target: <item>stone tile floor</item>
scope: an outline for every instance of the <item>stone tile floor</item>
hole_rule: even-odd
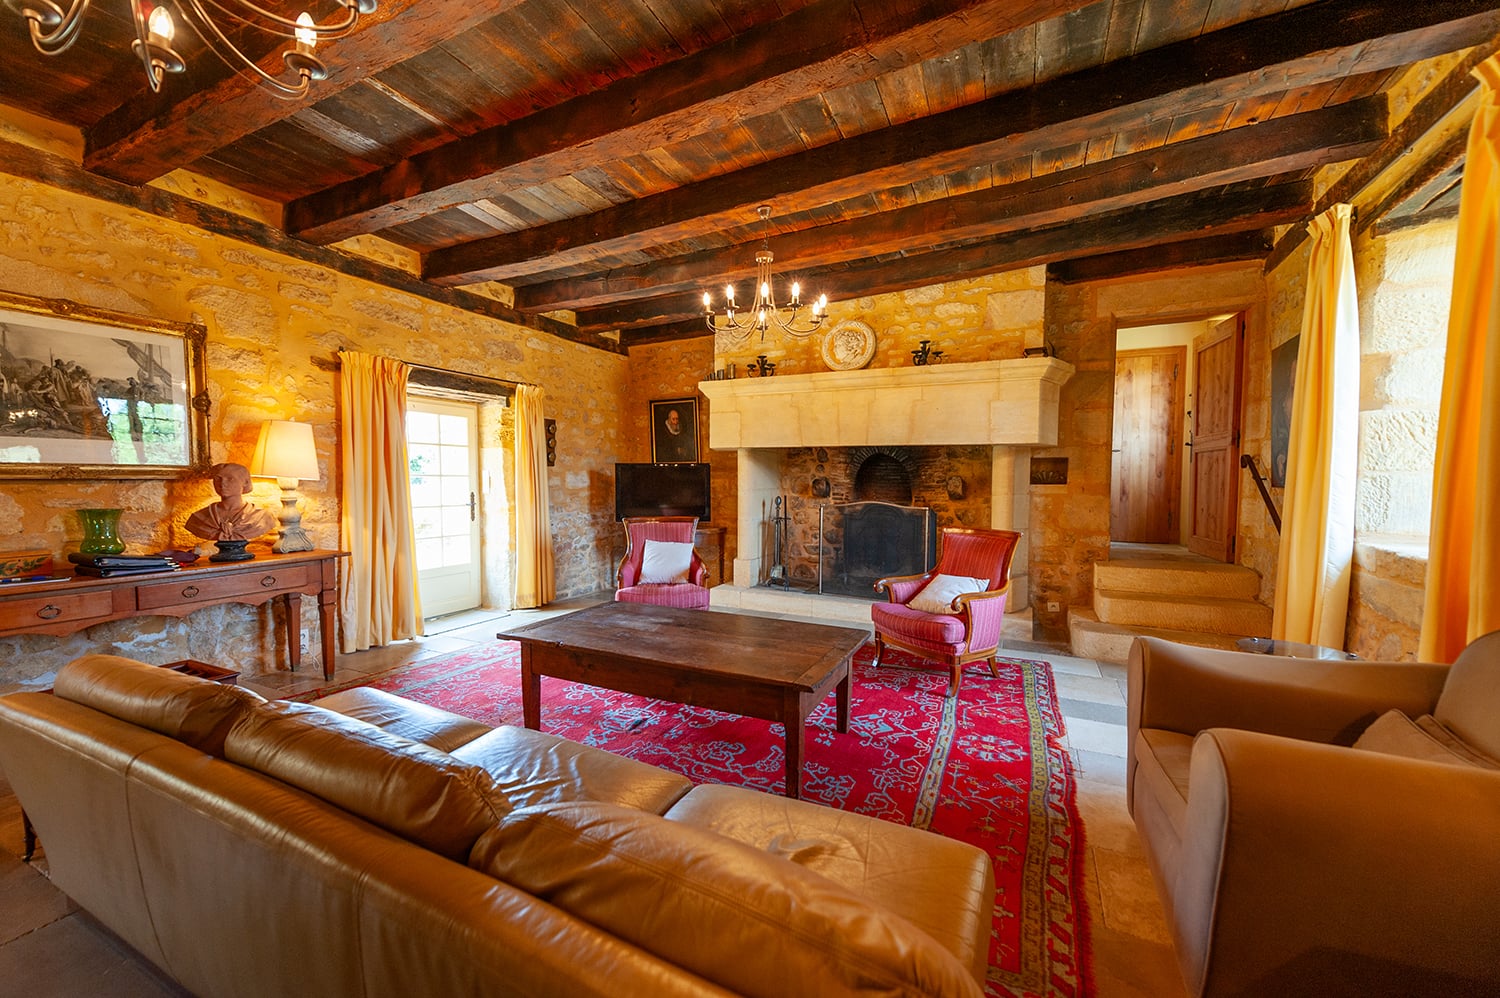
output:
[[[1002,654],[1046,660],[1053,668],[1078,778],[1078,806],[1085,825],[1087,902],[1097,998],[1177,998],[1183,994],[1165,922],[1136,833],[1125,807],[1125,669],[1120,666],[1073,657],[1056,646],[1032,643],[1029,615],[1008,616]],[[22,864],[19,807],[0,773],[0,983],[0,992],[38,998],[174,996],[183,994],[46,880],[44,850],[32,867]],[[493,640],[495,632],[597,602],[595,597],[558,603],[541,610],[499,612],[478,610],[429,621],[424,638],[337,658],[333,683],[355,680],[415,661]],[[314,671],[245,675],[241,683],[271,697],[291,694],[326,684]]]

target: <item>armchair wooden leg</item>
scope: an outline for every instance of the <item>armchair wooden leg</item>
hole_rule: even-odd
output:
[[[875,652],[872,667],[878,669],[880,666],[884,648],[884,644],[879,633],[875,631],[874,638],[874,642]]]
[[[951,674],[949,684],[945,693],[945,697],[952,697],[956,695],[960,684],[961,674],[961,665],[954,663],[951,667]]]
[[[998,678],[997,666],[996,665],[995,656],[991,655],[988,659],[985,660],[992,678]]]

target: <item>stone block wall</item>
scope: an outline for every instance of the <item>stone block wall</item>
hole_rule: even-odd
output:
[[[623,451],[619,415],[630,368],[627,358],[373,284],[188,226],[11,176],[0,175],[0,287],[13,293],[75,300],[98,308],[198,323],[206,326],[211,459],[249,462],[262,420],[287,417],[314,424],[322,479],[303,483],[304,524],[319,547],[338,547],[339,473],[337,374],[328,367],[340,347],[397,357],[409,362],[542,385],[547,394],[546,413],[559,423],[559,461],[549,478],[560,597],[605,588],[612,578],[612,465]],[[121,534],[131,552],[197,545],[182,525],[187,515],[216,497],[205,478],[164,481],[0,481],[0,551],[47,547],[60,556],[76,548],[82,532],[74,510],[85,507],[122,507]],[[25,637],[0,640],[0,688],[25,683],[45,684],[54,668],[85,651],[111,651],[159,662],[194,657],[253,672],[279,667],[272,610],[219,606],[181,620],[149,617],[94,628],[69,638]],[[318,668],[316,610],[304,600],[305,668]],[[256,482],[255,503],[275,506],[275,483]]]
[[[650,400],[695,397],[699,399],[699,460],[710,463],[712,523],[725,527],[725,575],[732,576],[732,562],[738,550],[737,525],[737,459],[734,451],[710,451],[708,445],[711,415],[707,400],[698,394],[697,383],[707,379],[714,366],[713,339],[706,334],[700,338],[656,344],[643,344],[630,348],[629,371],[620,417],[621,461],[646,462],[651,460]],[[611,518],[610,536],[618,559],[624,555],[624,534]],[[612,471],[608,495],[612,514],[613,488]],[[710,564],[711,573],[718,567]]]
[[[858,321],[870,326],[875,336],[875,354],[867,366],[876,368],[911,366],[913,353],[924,339],[947,363],[1018,358],[1024,347],[1040,345],[1045,301],[1045,267],[1039,266],[830,304],[827,318],[818,331],[802,339],[772,329],[763,336],[755,332],[740,343],[721,333],[715,339],[714,370],[734,364],[737,377],[744,377],[760,354],[776,365],[777,374],[813,373],[830,369],[822,357],[823,336],[844,321]]]

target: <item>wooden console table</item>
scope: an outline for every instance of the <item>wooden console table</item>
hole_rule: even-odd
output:
[[[347,552],[319,550],[289,554],[259,554],[251,561],[215,564],[205,558],[178,571],[98,578],[66,577],[48,581],[16,583],[0,586],[0,637],[24,634],[68,635],[103,622],[152,615],[183,617],[204,606],[228,603],[258,605],[282,596],[286,612],[285,629],[289,667],[295,671],[301,660],[301,595],[317,596],[324,678],[332,679],[335,651],[336,559],[347,556]]]

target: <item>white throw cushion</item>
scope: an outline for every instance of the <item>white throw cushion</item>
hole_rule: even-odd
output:
[[[646,540],[644,547],[639,583],[644,584],[662,584],[681,583],[689,581],[693,546],[690,542],[671,542]]]
[[[1496,763],[1465,745],[1431,717],[1427,715],[1414,720],[1393,708],[1375,720],[1354,743],[1354,748],[1417,759],[1457,765],[1467,765],[1493,769],[1498,767]]]
[[[990,581],[986,578],[954,576],[938,574],[906,604],[910,607],[927,613],[940,614],[952,614],[952,600],[959,595],[987,591]]]

